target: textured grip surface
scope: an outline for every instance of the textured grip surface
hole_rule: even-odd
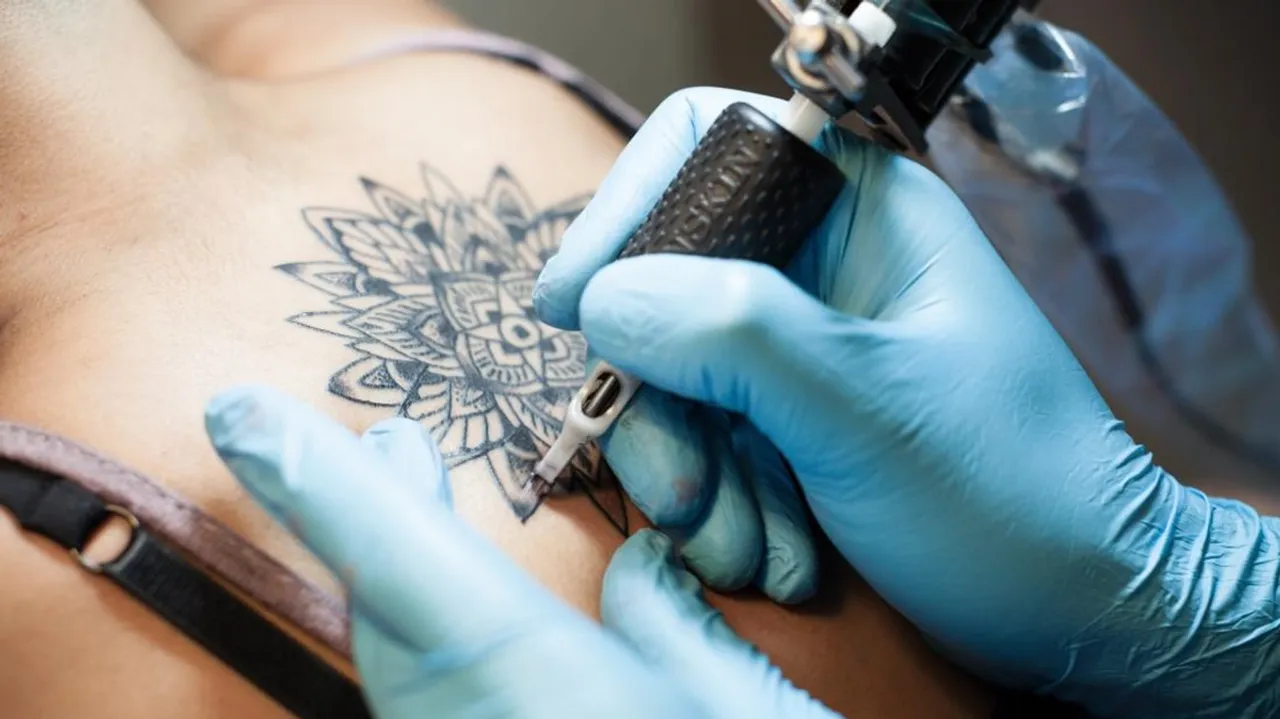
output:
[[[729,106],[714,123],[667,190],[620,254],[620,258],[663,252],[751,260],[783,268],[821,222],[844,185],[845,177],[833,163],[761,112],[742,102]]]

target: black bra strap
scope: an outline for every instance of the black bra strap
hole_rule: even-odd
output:
[[[9,509],[23,528],[69,549],[82,566],[113,581],[301,719],[359,719],[371,716],[357,685],[326,663],[146,530],[126,509],[108,505],[91,492],[59,477],[6,460],[0,460],[0,505]],[[79,554],[92,536],[114,513],[130,522],[134,531],[129,546],[117,559],[99,566]]]

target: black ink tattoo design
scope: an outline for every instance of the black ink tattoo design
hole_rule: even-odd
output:
[[[559,432],[566,404],[585,379],[587,348],[582,336],[538,323],[532,307],[532,292],[538,270],[555,251],[565,228],[586,205],[582,197],[537,212],[519,184],[504,167],[496,169],[482,198],[467,199],[438,171],[423,165],[424,195],[415,198],[365,178],[361,180],[377,214],[329,208],[304,209],[304,221],[337,259],[281,265],[277,268],[329,296],[330,309],[291,316],[291,323],[342,338],[361,356],[331,376],[329,392],[357,403],[387,408],[430,427],[450,468],[475,465],[485,467],[518,517],[527,514],[532,496],[527,485],[534,464]],[[569,470],[568,490],[583,489],[620,532],[628,533],[622,494],[597,452],[580,452]]]

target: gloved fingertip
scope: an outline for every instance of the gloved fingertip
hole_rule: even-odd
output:
[[[619,419],[599,443],[604,455],[635,506],[654,524],[662,528],[688,525],[702,515],[712,495],[708,472],[704,434],[693,404],[650,387],[642,387]]]
[[[670,537],[658,530],[650,528],[644,528],[630,536],[615,553],[610,564],[610,571],[616,567],[619,571],[629,572],[635,570],[652,571],[665,571],[671,567],[679,566],[680,562],[675,546]],[[608,583],[608,572],[606,572],[606,583]]]
[[[741,589],[751,583],[758,574],[765,548],[765,530],[759,504],[738,461],[728,435],[723,432],[710,431],[706,436],[708,471],[714,494],[702,518],[674,535],[683,558],[689,568],[711,587],[725,591]],[[722,425],[717,419],[722,413],[706,408],[699,408],[709,426]]]
[[[636,639],[635,632],[638,627],[652,628],[646,613],[651,610],[655,594],[673,601],[679,606],[687,608],[698,608],[702,603],[700,582],[681,565],[674,542],[659,530],[643,529],[631,536],[615,553],[606,570],[603,582],[601,604],[601,619],[605,625],[619,631],[625,638]],[[694,603],[686,605],[686,598]]]
[[[564,277],[564,262],[557,262],[558,255],[549,258],[538,275],[532,294],[532,301],[535,313],[541,322],[560,329],[575,331],[579,328],[578,307],[578,295],[569,288],[577,288],[580,284]]]
[[[757,583],[768,597],[781,604],[797,604],[808,600],[816,594],[818,586],[818,559],[809,535],[788,537],[784,531],[782,536],[769,536]]]
[[[758,526],[731,526],[737,523],[718,521],[708,526],[702,526],[689,533],[677,533],[676,541],[680,543],[680,554],[688,568],[710,587],[720,591],[735,591],[743,589],[755,580],[764,552],[764,542]]]
[[[217,395],[207,403],[205,410],[206,432],[217,454],[241,485],[270,513],[279,521],[286,521],[290,494],[286,455],[280,448],[287,442],[284,436],[291,402],[289,398],[268,387],[246,385],[227,390]]]
[[[238,437],[251,432],[264,420],[260,410],[264,402],[269,402],[273,391],[268,388],[248,385],[231,388],[216,395],[206,404],[204,418],[207,435],[215,448],[221,452],[222,448],[232,445]]]
[[[362,443],[373,449],[389,463],[394,475],[415,496],[442,503],[452,509],[452,493],[444,461],[437,444],[423,426],[418,423],[403,417],[393,417],[381,421],[370,427],[361,438]]]
[[[689,568],[709,586],[722,591],[735,591],[750,585],[758,572],[763,552],[758,532],[742,531],[735,527],[725,530],[696,532],[681,540],[681,554]],[[753,534],[756,541],[751,544],[745,544]],[[745,535],[748,539],[740,544],[740,538]]]
[[[782,604],[793,604],[807,600],[816,592],[818,583],[818,559],[803,500],[781,455],[757,429],[744,419],[738,418],[732,429],[733,447],[749,485],[753,487],[760,511],[765,539],[765,553],[756,582],[767,596]]]
[[[673,541],[656,530],[643,530],[630,537],[615,554],[605,574],[601,605],[601,621],[652,665],[689,689],[724,716],[770,716],[835,718],[833,714],[789,683],[767,658],[732,630],[718,611],[706,602],[699,581],[679,563]]]

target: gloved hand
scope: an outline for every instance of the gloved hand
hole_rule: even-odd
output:
[[[699,583],[677,563],[670,541],[651,529],[632,536],[614,556],[604,580],[601,614],[612,635],[557,600],[452,515],[450,487],[439,451],[420,425],[398,418],[375,425],[360,440],[340,426],[289,398],[267,389],[239,389],[222,394],[207,407],[206,427],[217,452],[250,493],[330,568],[347,587],[353,610],[353,653],[370,707],[383,719],[476,716],[555,717],[806,717],[832,719],[834,715],[784,679],[762,654],[732,634],[718,613],[702,601]]]
[[[991,679],[1080,702],[1101,717],[1269,717],[1280,704],[1280,619],[1275,610],[1280,548],[1277,524],[1238,503],[1213,499],[1181,485],[1123,430],[1066,346],[1026,294],[953,193],[928,170],[834,130],[819,143],[850,178],[847,191],[786,274],[758,264],[675,255],[644,256],[610,263],[722,108],[741,99],[779,117],[783,102],[729,91],[702,89],[679,93],[664,103],[635,137],[540,277],[534,295],[539,316],[551,325],[583,331],[594,353],[661,390],[743,416],[789,459],[817,521],[848,560],[881,594],[951,656]],[[706,435],[660,414],[680,404],[671,398],[630,408],[644,427],[671,427],[667,445],[684,444],[671,458],[637,444],[605,438],[606,455],[631,494],[650,506],[687,500],[664,467],[698,451]],[[717,524],[721,545],[759,541],[758,536],[732,534],[760,520],[744,516]]]

